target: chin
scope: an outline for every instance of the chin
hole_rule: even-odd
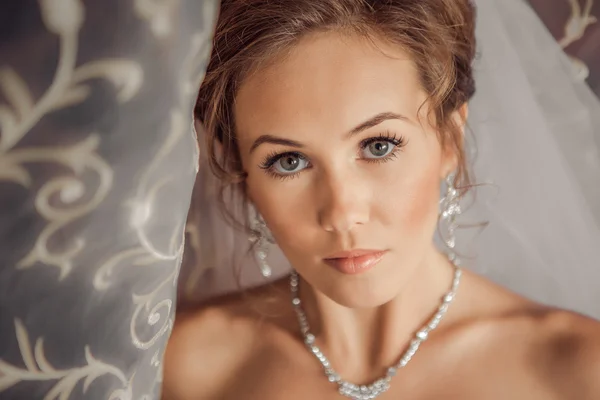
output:
[[[404,283],[407,279],[407,271],[402,268],[398,268],[398,264],[394,263],[396,265],[378,265],[372,270],[356,275],[346,275],[334,270],[330,273],[325,275],[329,278],[333,278],[328,282],[320,282],[316,288],[333,301],[345,307],[352,308],[374,308],[386,304],[398,296],[402,289]]]

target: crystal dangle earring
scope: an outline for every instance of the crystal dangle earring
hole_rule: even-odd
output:
[[[457,264],[458,260],[455,251],[456,242],[455,231],[457,227],[456,219],[462,212],[460,205],[460,195],[454,184],[455,174],[449,174],[446,179],[446,192],[440,201],[440,234],[449,251],[448,255],[451,261]]]
[[[251,206],[250,215],[250,228],[252,232],[248,240],[253,244],[253,249],[255,258],[263,277],[267,278],[271,276],[272,272],[271,268],[268,264],[267,259],[269,251],[269,245],[275,243],[273,238],[262,216]]]

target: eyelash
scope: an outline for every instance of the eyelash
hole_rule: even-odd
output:
[[[291,179],[297,177],[301,171],[299,171],[296,173],[284,175],[276,173],[272,167],[276,162],[283,158],[287,156],[292,156],[297,157],[306,161],[306,157],[299,153],[295,152],[287,152],[281,153],[273,152],[268,154],[260,165],[260,168],[264,170],[269,176],[283,180]]]
[[[393,132],[387,131],[377,136],[365,139],[361,141],[360,146],[361,150],[363,150],[373,143],[383,141],[390,143],[394,145],[394,147],[390,153],[382,158],[364,159],[370,163],[381,163],[389,161],[394,158],[398,156],[398,152],[404,147],[406,146],[407,142],[403,136],[396,136]]]
[[[390,153],[383,158],[363,159],[365,161],[369,163],[383,163],[389,161],[398,156],[398,152],[408,143],[403,136],[399,136],[389,131],[387,131],[377,136],[365,139],[360,142],[360,149],[363,150],[373,143],[382,141],[390,143],[394,145],[394,147]],[[266,156],[259,166],[262,169],[271,176],[283,180],[292,179],[298,176],[303,170],[290,174],[283,175],[275,172],[272,167],[279,160],[287,156],[293,156],[301,159],[306,160],[306,157],[300,153],[296,152],[286,152],[282,153],[272,152]]]

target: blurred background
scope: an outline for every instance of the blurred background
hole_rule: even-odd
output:
[[[600,16],[600,3],[596,0],[529,0],[533,8],[553,36],[569,56],[575,67],[579,78],[586,81],[596,95],[600,95],[600,26],[597,21]]]

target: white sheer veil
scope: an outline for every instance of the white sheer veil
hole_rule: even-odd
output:
[[[468,140],[477,187],[461,222],[465,225],[487,223],[485,229],[462,229],[458,237],[458,246],[465,259],[467,267],[535,300],[588,314],[600,318],[600,103],[584,83],[577,81],[570,62],[530,7],[523,0],[477,0],[478,13],[477,32],[479,56],[475,64],[477,93],[470,105],[469,125],[471,134]],[[221,221],[215,218],[200,227],[200,235],[210,242],[213,264],[197,285],[187,285],[197,299],[238,288],[232,273],[235,264],[241,266],[243,287],[263,282],[250,257],[244,255],[249,244],[243,234],[235,232]],[[289,265],[276,247],[268,258],[275,271],[273,279],[287,272]],[[215,211],[214,201],[208,201],[204,209],[208,214]],[[206,176],[201,176],[205,188],[212,181]]]
[[[574,71],[568,59],[534,12],[521,0],[479,0],[478,5],[477,37],[480,56],[476,63],[477,93],[471,103],[469,123],[475,139],[476,152],[474,167],[476,182],[485,184],[476,190],[476,198],[466,217],[489,222],[485,230],[471,242],[466,237],[461,243],[471,247],[466,253],[476,252],[471,268],[515,290],[539,301],[600,317],[600,103],[585,84],[576,80]]]

